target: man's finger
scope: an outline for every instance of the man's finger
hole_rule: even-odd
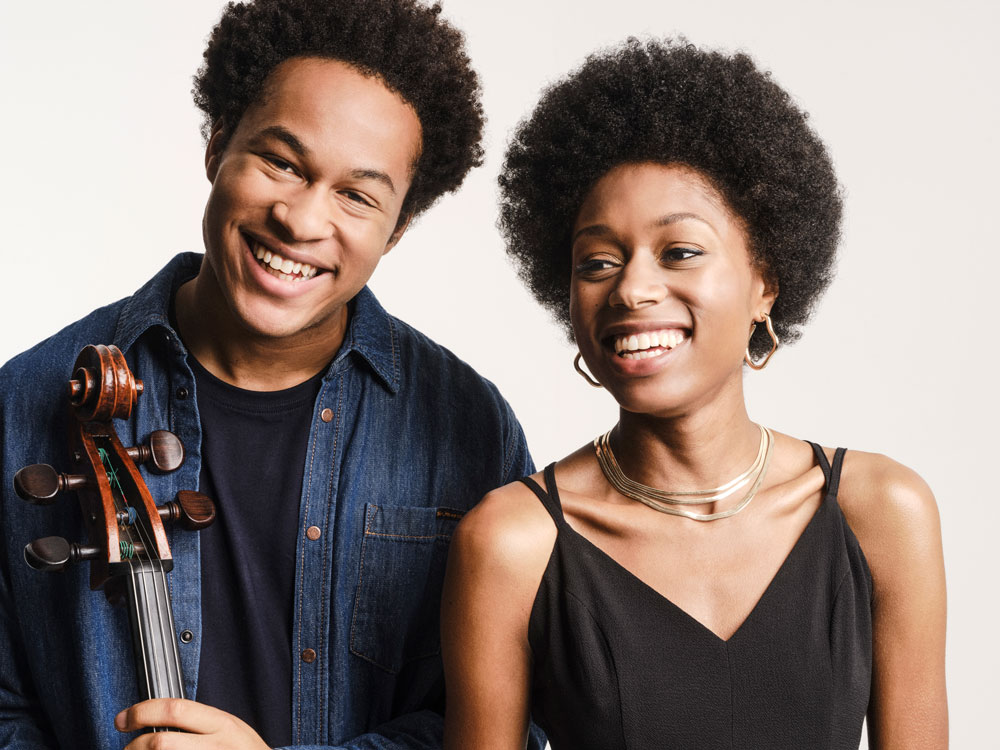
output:
[[[189,700],[164,698],[147,700],[136,704],[118,714],[115,718],[115,728],[125,733],[151,727],[170,727],[193,733],[206,734],[219,731],[228,715],[214,708]]]

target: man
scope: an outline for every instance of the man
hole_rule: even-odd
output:
[[[365,285],[381,257],[397,244],[411,219],[460,183],[481,158],[482,115],[477,77],[469,67],[460,33],[416,0],[261,0],[227,9],[211,38],[193,92],[206,117],[206,172],[212,186],[203,221],[205,255],[179,255],[132,297],[98,310],[8,363],[0,373],[3,495],[0,548],[0,745],[21,748],[211,747],[335,746],[342,748],[440,747],[443,694],[437,615],[448,540],[458,517],[485,492],[533,470],[520,427],[498,392],[450,353],[385,312]],[[196,486],[215,500],[219,518],[201,533],[170,531],[174,618],[187,699],[137,700],[126,614],[89,589],[86,563],[49,576],[26,568],[20,550],[38,536],[83,539],[81,516],[68,504],[55,512],[23,504],[11,491],[13,473],[26,464],[45,462],[64,470],[72,464],[63,440],[69,421],[64,385],[77,352],[87,344],[116,344],[146,387],[129,422],[116,423],[124,443],[139,444],[155,429],[171,429],[186,445],[187,461],[172,475],[145,475],[153,497],[161,502]],[[157,726],[177,727],[188,734],[134,734]]]

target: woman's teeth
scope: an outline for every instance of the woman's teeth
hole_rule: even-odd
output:
[[[253,254],[261,264],[274,275],[284,280],[301,281],[309,279],[316,275],[318,269],[308,264],[297,262],[283,257],[257,243]]]
[[[645,359],[659,356],[678,345],[687,336],[682,329],[665,329],[657,331],[646,332],[618,337],[614,342],[615,353],[626,359]]]

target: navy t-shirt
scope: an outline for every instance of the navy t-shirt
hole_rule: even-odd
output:
[[[234,714],[252,726],[270,747],[291,745],[292,633],[296,541],[304,462],[315,399],[319,390],[323,372],[292,388],[271,392],[247,391],[220,381],[191,358],[203,435],[200,490],[216,502],[217,519],[201,533],[202,634],[197,700]]]

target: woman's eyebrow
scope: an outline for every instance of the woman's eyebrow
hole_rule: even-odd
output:
[[[696,214],[687,212],[671,213],[658,219],[653,224],[653,226],[665,226],[677,222],[687,220],[695,220],[705,224],[711,228],[712,226],[707,220]]]
[[[571,238],[571,244],[576,242],[577,239],[582,236],[605,236],[613,233],[610,227],[604,224],[595,224],[593,225],[589,225],[578,230]]]
[[[702,223],[715,231],[711,223],[702,217],[696,214],[687,212],[678,212],[663,216],[655,220],[651,225],[655,227],[666,226],[678,222],[688,220],[694,220]],[[572,236],[571,243],[574,243],[580,236],[606,236],[614,233],[612,229],[607,225],[603,224],[595,224],[584,227],[579,230]]]

